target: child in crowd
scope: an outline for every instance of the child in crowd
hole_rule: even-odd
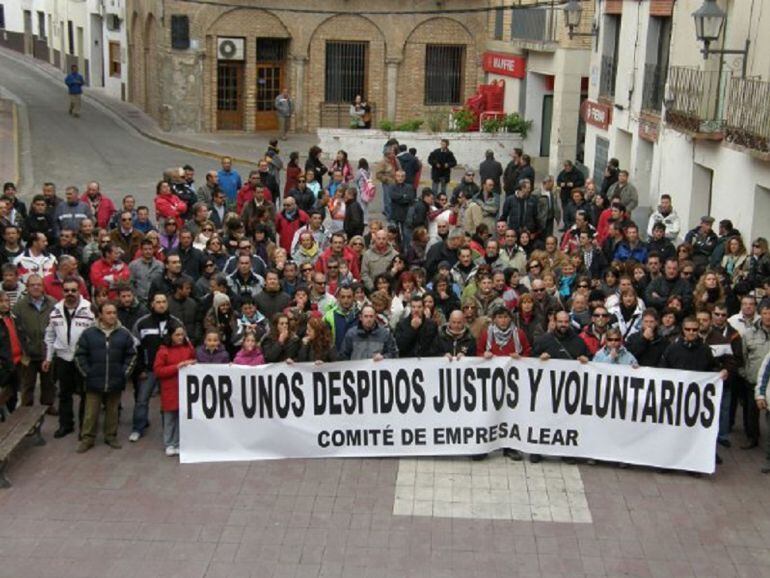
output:
[[[196,358],[199,363],[212,364],[225,364],[230,362],[230,358],[221,341],[218,331],[212,330],[207,330],[204,339],[204,343],[196,349]]]
[[[153,369],[155,376],[160,380],[161,398],[161,405],[163,416],[163,433],[165,452],[167,456],[179,455],[179,386],[178,382],[180,369],[196,363],[195,351],[187,336],[183,326],[178,326],[166,334],[155,358]]]
[[[244,336],[241,348],[235,356],[233,363],[237,365],[257,366],[265,363],[264,357],[258,343],[256,335],[252,332],[248,331]]]

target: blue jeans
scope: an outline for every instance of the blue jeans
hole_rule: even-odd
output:
[[[730,431],[730,417],[731,395],[731,391],[727,381],[723,385],[723,390],[720,408],[719,411],[719,426],[717,439],[720,441],[724,441],[728,440]]]
[[[153,372],[147,372],[147,377],[139,382],[135,390],[135,403],[132,421],[133,421],[132,432],[137,432],[142,436],[149,425],[148,417],[149,409],[149,400],[157,384],[157,379]]]
[[[383,212],[387,222],[391,222],[391,192],[393,185],[384,184],[382,185],[383,203]]]
[[[441,179],[437,181],[432,181],[432,188],[434,195],[441,193],[447,194],[446,193],[448,180]]]

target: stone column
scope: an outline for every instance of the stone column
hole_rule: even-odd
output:
[[[580,108],[581,77],[585,74],[579,60],[572,58],[574,51],[560,49],[554,54],[556,67],[553,98],[553,110],[549,160],[549,173],[556,175],[561,169],[562,164],[566,159],[574,162],[577,149],[577,132]]]
[[[380,118],[386,118],[392,121],[396,121],[397,107],[396,108],[397,98],[398,67],[402,60],[401,58],[393,57],[388,57],[386,60],[386,92],[387,102],[385,111],[385,116]]]
[[[291,89],[292,96],[294,100],[295,111],[294,116],[294,124],[292,128],[296,131],[304,131],[307,126],[307,119],[304,108],[304,92],[305,68],[308,61],[308,57],[303,55],[293,55],[292,60],[294,69],[295,79],[294,85]]]

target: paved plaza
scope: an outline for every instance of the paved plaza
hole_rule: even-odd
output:
[[[770,507],[766,498],[768,478],[760,473],[760,451],[721,450],[725,463],[712,478],[609,466],[565,465],[551,460],[536,465],[512,462],[498,454],[481,463],[467,459],[341,459],[183,465],[163,454],[156,397],[153,401],[153,426],[138,444],[127,444],[131,399],[126,393],[120,434],[125,446],[117,451],[99,443],[93,451],[78,456],[74,435],[54,441],[55,418],[45,422],[46,447],[24,446],[8,471],[14,487],[0,492],[0,577],[132,577],[341,576],[351,577],[450,576],[770,576]]]

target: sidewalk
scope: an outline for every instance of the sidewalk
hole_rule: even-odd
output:
[[[95,105],[105,109],[120,121],[147,138],[159,143],[196,154],[218,158],[225,156],[231,156],[236,164],[256,164],[266,149],[269,141],[276,136],[270,133],[231,133],[225,132],[203,133],[171,132],[163,131],[155,120],[131,103],[122,101],[107,94],[104,88],[85,87],[84,99]],[[288,139],[281,142],[281,148],[287,161],[289,152],[297,150],[304,159],[310,147],[318,142],[315,134],[307,133],[294,133],[289,135]],[[64,75],[58,68],[37,59],[25,57],[8,49],[0,48],[3,54],[45,74],[57,82],[63,82]]]
[[[13,102],[8,99],[0,99],[0,181],[18,183],[20,175],[19,167],[18,134],[18,125],[16,108]]]

